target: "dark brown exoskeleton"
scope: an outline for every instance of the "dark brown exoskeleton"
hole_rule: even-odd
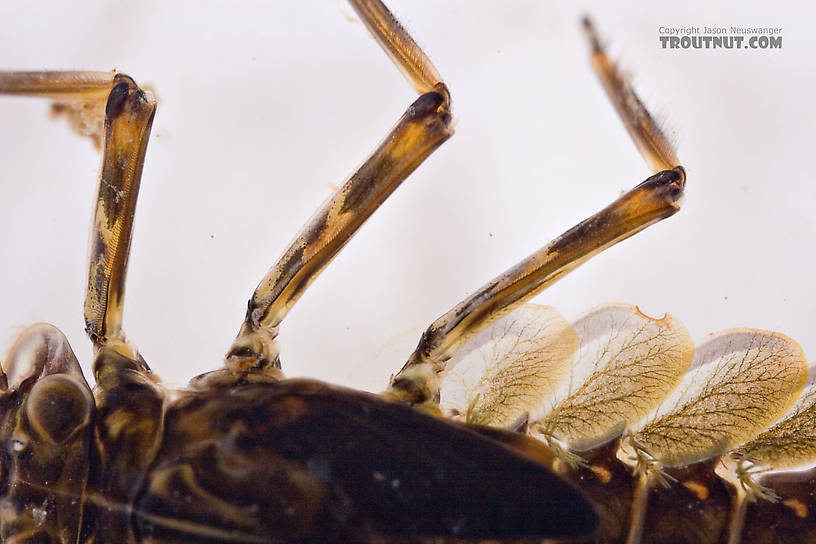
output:
[[[95,347],[93,391],[88,385],[65,337],[51,325],[38,324],[22,332],[4,363],[0,397],[0,498],[0,538],[4,542],[210,542],[324,542],[509,541],[591,537],[599,524],[595,510],[582,494],[546,466],[554,457],[542,443],[518,433],[438,418],[439,384],[437,376],[465,341],[595,254],[677,211],[685,183],[685,172],[641,105],[606,65],[599,69],[631,133],[656,174],[491,282],[434,323],[384,395],[378,396],[307,380],[284,380],[276,338],[279,324],[304,291],[371,214],[426,157],[452,135],[449,91],[433,65],[379,0],[353,0],[362,19],[420,95],[349,181],[321,206],[257,287],[223,368],[194,378],[186,389],[177,391],[163,387],[121,329],[126,269],[138,188],[156,101],[127,75],[98,72],[0,72],[0,93],[44,96],[54,99],[73,121],[101,142],[103,158],[92,233],[85,316],[86,329]]]

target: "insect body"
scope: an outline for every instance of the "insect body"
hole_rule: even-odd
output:
[[[51,325],[37,325],[23,331],[10,351],[2,378],[2,510],[0,537],[5,542],[361,542],[438,538],[488,539],[559,537],[591,534],[598,519],[578,491],[537,462],[537,445],[516,435],[451,424],[413,409],[405,403],[309,381],[283,379],[277,338],[279,324],[304,291],[369,216],[422,161],[452,134],[449,91],[426,57],[380,2],[354,3],[363,19],[421,94],[351,178],[317,211],[256,289],[223,368],[194,378],[188,389],[174,393],[162,386],[122,330],[124,290],[137,196],[156,105],[155,97],[126,75],[100,72],[5,72],[0,75],[0,93],[51,96],[73,124],[102,145],[102,165],[92,228],[85,310],[85,328],[94,345],[94,391],[89,388],[66,338]]]
[[[358,9],[421,95],[355,176],[313,218],[258,287],[224,368],[195,378],[188,389],[169,396],[121,331],[121,308],[133,206],[155,102],[128,77],[101,74],[3,74],[5,92],[48,93],[61,99],[77,91],[83,101],[105,95],[105,147],[101,185],[96,207],[85,323],[96,348],[94,372],[97,383],[93,398],[61,333],[41,325],[22,334],[5,363],[9,384],[3,399],[5,451],[3,473],[8,520],[2,529],[7,540],[190,542],[381,541],[443,537],[465,539],[575,536],[593,533],[594,515],[574,489],[539,465],[573,459],[556,432],[543,433],[553,450],[519,435],[441,422],[405,405],[438,412],[439,372],[476,337],[523,300],[594,253],[676,211],[686,174],[663,141],[646,143],[657,174],[435,322],[387,393],[388,400],[304,380],[282,380],[276,337],[280,321],[309,284],[367,217],[411,170],[450,135],[450,95],[434,68],[377,2],[359,2]],[[497,367],[483,389],[459,411],[469,421],[518,428],[536,422],[527,415],[555,375],[539,375],[530,402],[514,413],[503,400],[486,407],[490,390],[513,392],[513,373]],[[566,327],[558,326],[555,343],[539,344],[539,351],[568,354],[578,343]],[[624,94],[623,115],[631,123],[642,111]],[[601,493],[580,477],[574,478],[596,502]],[[649,135],[653,127],[634,124],[635,136]]]

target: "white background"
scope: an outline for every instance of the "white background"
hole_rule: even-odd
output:
[[[687,198],[681,213],[599,256],[536,299],[558,308],[571,320],[603,301],[632,302],[655,316],[667,311],[682,319],[697,340],[716,330],[744,326],[777,330],[798,339],[811,358],[816,358],[815,314],[816,186],[812,167],[816,46],[812,12],[796,5],[676,3],[412,1],[392,2],[394,10],[435,62],[452,90],[457,134],[411,176],[322,275],[285,321],[281,334],[283,370],[373,391],[381,390],[411,352],[423,328],[473,290],[649,175],[590,69],[577,18],[584,12],[592,14],[615,55],[632,71],[645,102],[677,133],[680,159],[688,170]],[[416,96],[344,4],[336,2],[151,2],[0,3],[0,69],[119,69],[155,89],[160,102],[145,166],[128,283],[125,329],[160,376],[177,383],[218,366],[243,317],[247,300],[256,284],[312,210],[358,165]],[[45,100],[0,97],[0,343],[5,351],[24,325],[47,320],[66,332],[88,373],[91,353],[82,322],[87,232],[99,160],[90,143],[72,134],[65,124],[50,121]],[[662,50],[657,39],[659,26],[784,26],[782,51]]]

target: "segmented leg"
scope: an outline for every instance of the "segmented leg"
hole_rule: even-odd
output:
[[[207,380],[226,379],[228,384],[238,375],[244,376],[249,371],[255,373],[255,379],[265,372],[274,379],[279,377],[280,362],[276,338],[281,321],[311,283],[353,236],[359,228],[412,171],[452,134],[449,93],[438,72],[424,53],[382,3],[376,0],[351,2],[367,27],[421,95],[409,108],[361,167],[316,212],[261,281],[249,302],[246,318],[226,358],[226,372],[210,374]]]
[[[614,106],[636,146],[650,169],[654,173],[679,167],[680,163],[670,141],[640,100],[627,79],[607,54],[590,19],[584,17],[582,24],[591,49],[591,63]]]
[[[655,223],[674,214],[679,209],[685,184],[685,172],[667,139],[626,80],[606,55],[589,20],[582,21],[592,50],[592,63],[618,112],[644,159],[655,174],[603,210],[575,226],[535,253],[492,280],[433,323],[423,334],[418,346],[401,371],[392,380],[390,395],[415,404],[429,403],[431,410],[439,400],[438,374],[445,369],[445,364],[465,341],[540,292],[593,256]]]
[[[0,93],[47,97],[82,120],[92,138],[102,138],[103,157],[93,222],[85,312],[86,331],[97,348],[110,344],[124,345],[125,339],[121,325],[126,273],[136,204],[145,153],[156,105],[152,95],[141,90],[131,78],[125,75],[102,72],[0,72]]]
[[[88,289],[85,305],[86,331],[97,346],[123,342],[124,336],[121,326],[126,274],[136,203],[147,144],[157,103],[150,94],[143,91],[127,76],[117,75],[106,105],[103,159],[91,240]]]
[[[91,72],[13,72],[0,74],[0,92],[47,97],[67,107],[70,115],[83,117],[90,127],[92,138],[102,137],[102,162],[90,242],[88,284],[85,305],[86,330],[95,347],[94,372],[99,466],[90,484],[91,489],[115,501],[127,502],[141,481],[133,476],[146,468],[160,444],[165,392],[155,384],[149,368],[133,346],[127,342],[121,325],[127,267],[136,203],[147,144],[156,107],[156,100],[126,75]],[[95,520],[84,526],[93,528],[95,524],[106,528],[106,538],[112,541],[127,541],[130,528],[119,515],[103,510],[86,511],[86,519]]]

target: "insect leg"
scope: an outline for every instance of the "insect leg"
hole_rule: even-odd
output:
[[[366,25],[395,63],[406,75],[416,90],[422,94],[409,108],[361,167],[317,210],[259,284],[249,302],[246,318],[226,358],[227,369],[238,372],[280,368],[276,338],[281,321],[311,283],[345,245],[368,218],[414,169],[452,134],[449,92],[428,58],[382,3],[377,0],[351,2]]]
[[[394,63],[403,73],[408,81],[417,92],[421,94],[439,89],[442,79],[441,75],[424,52],[402,26],[399,22],[380,0],[349,0],[364,24]]]
[[[124,335],[121,326],[126,274],[132,233],[133,222],[146,149],[157,104],[151,93],[141,90],[130,77],[116,74],[107,102],[105,114],[103,158],[90,244],[88,286],[85,304],[86,331],[96,346],[124,344]]]
[[[580,223],[526,259],[491,281],[432,324],[423,334],[418,346],[401,371],[392,381],[389,394],[414,404],[437,403],[439,396],[437,374],[445,369],[445,364],[466,340],[532,297],[596,254],[658,221],[674,214],[679,208],[686,176],[671,144],[617,67],[607,56],[589,19],[585,18],[582,23],[591,48],[591,62],[627,129],[654,175],[595,215]]]
[[[152,95],[140,89],[132,79],[126,75],[103,72],[2,72],[0,76],[0,93],[47,97],[66,108],[74,123],[84,124],[88,135],[103,144],[103,159],[92,232],[87,294],[85,302],[86,331],[97,348],[108,344],[125,346],[121,323],[126,271],[135,209],[145,152],[156,105]]]
[[[434,322],[423,334],[418,346],[401,371],[392,382],[392,394],[415,404],[438,400],[438,391],[434,376],[445,368],[445,364],[464,342],[489,324],[511,311],[601,251],[676,213],[679,209],[686,179],[681,167],[655,174],[599,212],[578,224],[527,258],[492,280]]]
[[[25,72],[0,72],[0,94],[46,97],[56,100],[91,100],[102,101],[108,96],[114,79],[116,75],[111,72],[46,71],[36,72],[23,71]]]
[[[0,72],[0,94],[44,97],[52,100],[52,113],[66,116],[73,129],[82,135],[91,137],[98,150],[101,146],[105,100],[110,92],[115,74],[111,72],[44,71],[40,72]]]
[[[616,64],[609,59],[590,18],[583,18],[582,23],[591,51],[591,64],[638,149],[653,173],[678,167],[680,163],[672,144],[636,94],[627,79]]]

